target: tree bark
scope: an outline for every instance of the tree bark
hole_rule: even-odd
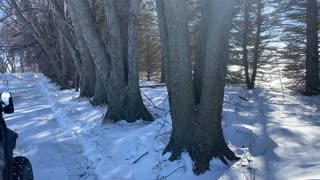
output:
[[[84,0],[77,1],[73,0],[69,0],[71,16],[75,19],[75,24],[81,31],[90,53],[95,64],[99,75],[106,91],[108,103],[108,109],[103,122],[115,122],[121,120],[127,120],[129,123],[141,118],[145,120],[152,120],[151,114],[145,112],[147,112],[142,102],[141,96],[139,93],[139,86],[134,85],[138,82],[138,77],[135,73],[138,69],[130,70],[130,74],[125,71],[129,71],[125,59],[128,52],[124,53],[123,50],[129,44],[123,45],[124,39],[129,38],[128,33],[124,36],[121,30],[121,22],[119,18],[123,18],[122,13],[131,10],[125,9],[131,6],[130,5],[131,1],[122,1],[126,6],[116,8],[114,0],[104,0],[104,12],[106,17],[108,17],[107,24],[108,40],[106,45],[101,36],[97,27],[88,2]],[[132,29],[135,34],[135,22],[133,22]],[[134,65],[136,58],[133,56],[133,69]],[[129,78],[133,78],[134,79],[129,82]],[[134,94],[127,95],[128,91],[129,92]],[[101,94],[101,91],[95,91],[100,94]],[[136,105],[132,107],[131,103]],[[133,48],[132,52],[136,51]],[[132,98],[134,101],[131,102]]]
[[[260,56],[260,51],[261,35],[262,17],[262,0],[258,0],[257,8],[258,8],[256,24],[257,26],[257,30],[255,39],[254,52],[253,62],[252,71],[253,71],[251,77],[250,83],[248,87],[248,89],[254,89],[255,87],[255,83],[256,79],[257,71],[258,60]]]
[[[207,6],[206,6],[209,0],[205,0],[203,4],[202,5],[202,9],[200,25],[198,45],[197,50],[194,73],[194,80],[196,101],[198,105],[200,102],[202,84],[202,80],[204,71],[204,65],[206,53],[206,37],[208,29],[208,24],[211,20],[208,15],[210,11]]]
[[[114,0],[105,0],[105,14],[108,19],[107,24],[109,36],[109,40],[106,46],[107,50],[110,54],[110,66],[109,85],[107,89],[108,97],[108,111],[104,119],[104,122],[113,121],[118,121],[126,118],[123,115],[122,110],[123,102],[125,98],[126,84],[126,77],[123,56],[123,48],[121,35],[120,22],[119,18],[117,14],[115,5]]]
[[[190,149],[185,147],[191,143],[186,141],[188,141],[191,134],[190,128],[194,115],[194,95],[192,77],[192,69],[190,55],[190,41],[187,16],[186,5],[185,0],[174,0],[168,1],[164,0],[163,3],[167,27],[168,37],[169,60],[167,65],[169,70],[168,72],[170,78],[168,83],[170,88],[170,105],[172,121],[172,129],[170,141],[163,153],[172,152],[170,160],[175,160],[179,158],[181,153],[185,148]]]
[[[162,83],[166,83],[165,74],[165,64],[164,66],[165,61],[164,63],[165,60],[163,52],[161,54],[161,77],[160,82]]]
[[[165,11],[164,7],[163,0],[155,0],[156,4],[156,9],[158,17],[157,17],[159,28],[160,34],[160,38],[162,51],[162,55],[163,61],[162,60],[163,66],[163,72],[168,88],[168,94],[170,94],[170,90],[169,85],[170,87],[169,80],[170,80],[169,73],[170,70],[169,69],[168,63],[169,59],[169,49],[168,45],[169,45],[168,41],[169,41],[168,37],[168,33],[167,24],[165,17]]]
[[[128,32],[128,38],[129,36],[128,43],[128,85],[127,89],[126,98],[124,101],[124,107],[127,111],[125,116],[128,122],[133,122],[139,119],[143,119],[152,122],[153,118],[144,105],[141,96],[139,86],[139,76],[137,54],[137,26],[138,14],[140,7],[141,0],[131,0],[129,21]]]
[[[168,43],[162,45],[168,53],[168,59],[166,66],[169,78],[167,84],[169,91],[169,98],[172,121],[172,130],[170,140],[163,153],[171,152],[170,160],[174,160],[178,159],[183,151],[187,149],[194,163],[194,173],[198,175],[209,169],[209,162],[214,157],[220,158],[226,164],[225,157],[230,160],[235,160],[239,159],[235,155],[228,147],[224,139],[221,124],[222,109],[224,94],[225,77],[226,73],[228,43],[231,24],[233,1],[215,0],[207,1],[204,6],[212,10],[207,15],[211,22],[204,26],[207,29],[202,43],[207,50],[202,51],[203,59],[203,72],[201,89],[200,106],[197,102],[192,79],[192,64],[190,58],[190,44],[186,4],[186,0],[156,0],[157,5],[159,22],[159,27],[162,39],[160,43]]]
[[[244,5],[244,21],[243,25],[242,40],[242,44],[243,54],[242,60],[244,68],[245,74],[245,78],[246,84],[248,89],[250,89],[250,80],[249,71],[248,54],[248,37],[249,19],[249,4],[248,0],[245,0]]]
[[[204,72],[202,82],[202,89],[200,107],[197,117],[197,121],[194,121],[193,147],[190,154],[195,163],[195,168],[194,170],[196,174],[200,174],[209,169],[209,163],[212,157],[216,157],[226,164],[225,156],[229,160],[239,160],[232,151],[231,151],[225,142],[221,125],[224,95],[225,81],[227,69],[229,42],[229,37],[231,25],[233,1],[215,0],[208,2],[207,6],[211,10],[208,17],[213,23],[208,23],[208,28],[205,41],[206,41],[206,48]]]
[[[307,40],[306,61],[306,82],[305,91],[306,95],[315,95],[320,93],[319,82],[319,62],[318,41],[318,10],[317,1],[315,0],[307,0]]]
[[[150,47],[149,47],[150,45],[149,40],[149,36],[147,40],[146,50],[146,54],[145,58],[147,63],[147,81],[150,81],[151,79],[151,64],[150,60],[151,62],[150,55]]]
[[[95,64],[96,70],[102,79],[101,83],[102,82],[105,89],[109,88],[108,87],[108,82],[110,74],[110,57],[106,51],[104,44],[95,25],[94,19],[91,13],[91,10],[88,2],[84,0],[78,0],[80,1],[73,0],[69,0],[70,15],[72,18],[74,23],[75,29],[81,30],[82,36],[84,41],[79,41],[79,46],[84,45],[84,43],[87,47]],[[80,35],[76,39],[81,40]],[[86,47],[80,48],[81,49],[85,50]],[[87,55],[85,52],[80,54]],[[96,74],[91,73],[92,77]]]

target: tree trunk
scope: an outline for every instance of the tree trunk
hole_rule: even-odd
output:
[[[20,52],[20,62],[21,72],[24,73],[25,71],[24,64],[25,58],[25,54],[24,50],[21,54]]]
[[[161,77],[160,82],[162,83],[166,83],[165,74],[165,64],[164,66],[165,61],[164,63],[165,60],[163,52],[162,51],[161,58]]]
[[[202,89],[200,107],[197,117],[197,121],[194,121],[193,127],[194,129],[192,148],[190,155],[195,163],[195,168],[194,170],[197,175],[209,170],[209,164],[212,157],[220,158],[227,165],[227,161],[223,158],[225,157],[229,160],[235,160],[239,159],[235,155],[229,148],[225,142],[221,125],[224,96],[225,80],[226,76],[229,44],[229,35],[231,26],[233,1],[217,0],[210,0],[207,5],[211,10],[207,18],[213,23],[208,23],[208,28],[205,40],[206,42],[206,51],[204,71],[202,82]]]
[[[122,35],[125,30],[121,31],[122,23],[119,18],[123,18],[125,17],[120,15],[124,12],[128,11],[128,1],[123,1],[125,6],[118,7],[118,13],[116,10],[115,1],[111,0],[104,0],[104,8],[105,16],[108,17],[107,25],[108,29],[108,42],[105,44],[95,24],[95,21],[88,2],[84,0],[77,1],[73,0],[69,0],[70,13],[74,20],[74,24],[77,29],[81,29],[83,37],[96,66],[96,70],[100,78],[98,81],[102,82],[106,91],[108,103],[108,110],[104,119],[104,122],[112,121],[113,122],[124,119],[129,122],[133,122],[139,118],[143,118],[145,120],[150,120],[150,117],[140,117],[145,114],[145,108],[141,108],[143,105],[141,97],[138,92],[134,97],[129,97],[136,100],[130,103],[128,99],[127,91],[139,92],[139,86],[137,91],[134,86],[128,86],[128,77],[133,77],[134,83],[138,83],[138,76],[126,72],[126,66],[124,58],[125,58],[127,53],[122,52],[128,44],[127,40],[127,45],[123,45],[124,39],[129,38],[128,32],[126,35]],[[96,86],[97,94],[101,95],[101,87]],[[134,109],[129,103],[135,104]],[[135,73],[135,69],[129,72]],[[128,36],[128,37],[121,37],[123,36]]]
[[[318,12],[317,1],[315,0],[307,0],[307,40],[306,61],[306,84],[305,91],[306,95],[315,95],[320,93],[320,88],[318,88],[319,84],[319,62],[318,41]]]
[[[107,89],[108,85],[107,81],[108,82],[110,74],[110,57],[106,51],[102,40],[95,25],[94,19],[91,13],[91,10],[88,2],[84,0],[69,0],[69,4],[70,14],[74,23],[75,29],[81,30],[81,35],[76,38],[81,41],[79,41],[80,50],[83,49],[84,51],[83,55],[88,55],[85,52],[85,48],[87,47],[90,53],[95,65],[97,71],[99,75],[102,79],[103,86]],[[94,72],[89,75],[95,76]],[[81,47],[81,45],[86,45],[86,47]],[[80,40],[83,36],[83,41]]]
[[[151,64],[150,60],[151,62],[150,55],[150,48],[149,37],[147,40],[146,50],[146,54],[145,58],[147,63],[147,81],[150,81],[151,77]]]
[[[108,104],[108,99],[106,90],[104,86],[103,85],[103,80],[97,72],[96,70],[96,81],[95,88],[94,99],[92,103],[92,104],[96,106],[99,105],[103,105]]]
[[[66,44],[67,48],[70,53],[76,67],[79,75],[78,79],[80,79],[80,97],[90,97],[94,96],[96,79],[95,78],[95,67],[93,62],[89,51],[81,34],[82,34],[81,30],[77,26],[72,29],[66,24],[67,18],[64,11],[65,7],[64,8],[65,4],[56,0],[49,1],[50,2],[55,12],[59,17],[56,21],[60,28],[62,32],[61,37],[63,37]],[[72,17],[71,17],[74,23],[76,20]]]
[[[254,50],[253,64],[252,69],[253,70],[250,83],[248,87],[248,89],[253,89],[255,88],[255,84],[257,71],[258,60],[260,57],[260,51],[261,35],[262,17],[262,0],[258,0],[258,6],[257,19],[256,21],[257,25],[257,29],[255,41]]]
[[[68,62],[66,62],[71,60],[67,58],[67,54],[69,54],[66,44],[65,39],[61,31],[59,30],[61,32],[57,33],[59,34],[58,42],[59,40],[59,48],[61,60],[61,65],[62,75],[61,75],[62,77],[61,82],[62,80],[61,88],[64,89],[70,89],[68,74],[69,69],[68,68]]]
[[[165,18],[166,27],[161,28],[161,23],[159,23],[161,29],[167,29],[168,44],[164,46],[168,47],[168,57],[169,57],[167,65],[169,78],[167,83],[169,91],[169,98],[172,121],[172,130],[169,144],[168,144],[163,153],[172,152],[170,160],[175,160],[179,158],[181,154],[187,148],[186,146],[191,142],[187,142],[191,136],[192,122],[194,115],[194,95],[192,77],[192,69],[190,55],[190,40],[188,26],[186,3],[185,0],[164,0],[160,2],[164,7],[157,7],[163,9],[163,13],[157,18]]]
[[[123,48],[121,35],[120,22],[119,18],[117,14],[115,5],[114,0],[105,0],[105,13],[108,18],[107,24],[109,36],[109,40],[106,46],[107,50],[110,54],[110,60],[111,58],[110,65],[109,86],[107,87],[108,99],[108,111],[104,119],[104,122],[113,121],[113,122],[125,119],[122,112],[123,110],[123,102],[125,98],[126,88],[126,77],[123,56]]]
[[[208,14],[208,20],[202,17],[203,23],[207,23],[204,38],[202,38],[204,42],[200,42],[206,49],[202,51],[203,59],[203,71],[200,102],[200,107],[197,102],[192,79],[192,67],[190,57],[190,45],[187,14],[186,4],[186,0],[156,0],[157,5],[159,22],[159,27],[162,39],[160,43],[168,43],[163,46],[168,53],[168,61],[166,64],[169,79],[167,83],[169,92],[169,98],[172,121],[172,130],[169,143],[163,153],[171,152],[170,160],[174,160],[178,159],[183,151],[187,149],[194,163],[194,173],[198,175],[208,170],[210,161],[214,156],[226,163],[225,157],[230,160],[235,160],[239,159],[235,155],[228,147],[224,139],[221,124],[222,110],[227,61],[227,54],[229,38],[229,32],[231,25],[233,1],[220,0],[208,0],[204,6],[211,10],[210,12],[203,12]]]
[[[207,4],[209,0],[205,0],[202,6],[201,20],[200,24],[199,37],[195,64],[194,75],[194,79],[196,102],[198,105],[200,102],[201,92],[204,67],[205,58],[206,54],[206,36],[208,27],[209,19],[208,15],[210,11],[206,5]]]
[[[171,71],[167,68],[169,68],[168,64],[169,58],[169,49],[168,44],[169,46],[168,39],[168,32],[164,9],[163,0],[155,0],[156,4],[157,18],[159,27],[160,35],[161,47],[162,51],[162,55],[163,61],[162,59],[163,67],[163,71],[164,79],[166,80],[167,86],[170,86],[168,82],[169,82],[169,71]],[[168,94],[170,94],[170,88],[168,88]],[[170,96],[169,97],[170,99]]]
[[[242,60],[244,68],[245,74],[245,78],[246,84],[248,89],[250,89],[250,82],[249,71],[248,54],[248,48],[247,50],[248,42],[248,37],[249,19],[249,4],[248,0],[245,0],[244,7],[244,21],[243,25],[242,40],[242,44],[243,54]]]
[[[116,1],[123,6],[115,6],[115,0],[105,0],[105,9],[106,17],[108,17],[107,25],[108,27],[109,39],[107,49],[111,56],[111,67],[108,93],[111,92],[112,96],[108,96],[108,103],[109,107],[103,122],[125,120],[129,122],[133,122],[139,119],[150,121],[153,119],[146,109],[142,101],[139,88],[139,80],[136,52],[136,37],[137,15],[140,5],[140,1],[130,0],[132,1]],[[130,24],[125,31],[123,28],[127,23]],[[125,20],[125,16],[130,19]],[[127,50],[127,52],[123,52],[123,50]],[[130,15],[126,12],[130,12]],[[126,45],[122,44],[126,42]],[[126,34],[122,32],[127,32]]]
[[[126,98],[124,101],[124,107],[127,111],[125,116],[128,122],[133,122],[138,119],[142,119],[147,120],[152,122],[153,118],[144,105],[141,96],[139,86],[139,75],[137,59],[137,26],[138,14],[140,6],[141,0],[131,0],[130,12],[129,21],[128,35],[129,39],[128,44],[128,85],[127,89]]]

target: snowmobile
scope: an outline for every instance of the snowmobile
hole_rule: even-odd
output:
[[[0,112],[0,180],[33,180],[33,176],[32,167],[30,161],[25,157],[21,156],[13,157],[13,151],[16,145],[16,141],[19,135],[7,127],[4,119],[3,114],[11,114],[14,112],[14,108],[13,101],[11,93],[7,92],[2,92],[0,95],[1,99]]]

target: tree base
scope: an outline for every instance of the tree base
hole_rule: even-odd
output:
[[[320,90],[318,89],[316,90],[312,90],[304,91],[302,94],[305,96],[315,96],[320,95]]]
[[[179,160],[181,158],[181,154],[185,149],[189,154],[194,163],[193,170],[194,174],[199,175],[200,175],[204,173],[209,170],[210,161],[214,158],[218,158],[226,165],[230,164],[226,160],[232,161],[236,161],[242,159],[238,157],[229,149],[229,148],[226,144],[225,147],[221,148],[218,146],[210,150],[200,149],[200,145],[196,145],[188,148],[183,148],[183,146],[175,144],[173,138],[172,140],[171,138],[169,143],[166,147],[163,152],[163,155],[171,151],[171,155],[169,159],[171,161]]]

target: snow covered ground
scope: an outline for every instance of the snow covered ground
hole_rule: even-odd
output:
[[[203,180],[224,179],[320,179],[320,109],[320,97],[305,97],[288,95],[269,89],[246,90],[240,86],[234,85],[226,87],[223,121],[223,126],[226,140],[234,152],[243,159],[227,166],[214,158],[210,165],[211,171],[199,176],[194,176],[192,172],[192,162],[187,154],[184,154],[181,160],[173,162],[168,161],[169,155],[162,156],[162,151],[170,138],[171,122],[166,91],[165,87],[151,88],[142,88],[144,100],[148,108],[156,119],[153,123],[148,123],[140,121],[130,124],[123,121],[116,124],[101,125],[102,120],[106,107],[92,107],[87,99],[78,99],[78,93],[71,90],[61,91],[45,77],[39,74],[27,73],[23,74],[6,75],[9,81],[9,89],[13,94],[16,111],[14,114],[5,116],[9,127],[17,131],[20,136],[18,140],[15,154],[27,156],[32,164],[36,180],[55,180],[100,179],[104,180],[115,179],[133,179],[142,180],[165,179]],[[152,82],[142,82],[142,84],[149,84]]]

